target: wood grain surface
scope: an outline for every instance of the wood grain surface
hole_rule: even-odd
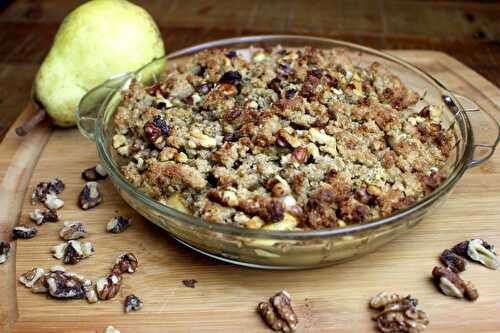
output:
[[[484,76],[500,87],[500,2],[492,0],[473,1],[469,0],[323,0],[304,1],[276,0],[131,0],[150,12],[159,26],[169,52],[191,45],[222,38],[258,34],[302,34],[341,39],[381,49],[431,49],[448,53]],[[84,1],[78,0],[1,0],[0,5],[0,88],[0,140],[17,117],[28,100],[31,84],[37,69],[51,45],[54,36],[61,21],[70,11]]]
[[[49,134],[46,146],[41,138],[38,142],[43,151],[34,169],[24,200],[19,224],[31,225],[28,216],[33,209],[28,196],[39,181],[59,177],[66,182],[67,188],[60,197],[67,203],[61,211],[62,220],[81,220],[90,230],[88,239],[96,245],[95,255],[67,268],[93,279],[106,274],[118,254],[131,250],[138,258],[140,265],[136,273],[125,276],[120,294],[112,300],[91,305],[82,300],[59,301],[34,293],[16,283],[18,317],[12,332],[103,332],[107,325],[113,325],[123,332],[269,332],[255,311],[256,304],[283,288],[290,292],[300,321],[298,332],[376,332],[366,303],[372,295],[382,290],[414,295],[419,299],[421,308],[428,313],[431,323],[426,332],[469,333],[491,333],[500,331],[500,289],[498,285],[500,273],[472,263],[461,276],[474,282],[481,295],[475,303],[442,296],[430,282],[430,273],[442,250],[470,237],[481,237],[500,246],[500,154],[495,154],[492,159],[479,167],[467,171],[446,203],[410,232],[374,253],[354,261],[322,269],[302,271],[266,271],[225,264],[199,255],[178,244],[159,228],[141,218],[121,200],[109,180],[101,181],[104,198],[102,205],[88,211],[81,211],[76,204],[77,196],[84,182],[80,177],[80,171],[98,162],[94,144],[86,140],[75,130],[47,130],[41,132]],[[441,53],[426,51],[395,51],[394,53],[436,76],[450,88],[476,100],[481,107],[500,119],[500,90],[461,63]],[[0,265],[0,294],[13,296],[12,279],[35,266],[49,267],[60,262],[50,256],[50,247],[60,242],[57,234],[63,222],[39,226],[39,236],[30,240],[18,240],[15,255],[7,265]],[[17,154],[28,147],[10,131],[0,149],[0,174],[5,182]],[[134,225],[122,234],[114,235],[105,232],[105,223],[116,214],[133,217]],[[142,298],[146,306],[137,313],[123,314],[122,301],[131,292]],[[13,213],[8,220],[1,220],[2,230],[7,231],[15,222]],[[183,279],[195,279],[199,281],[194,289],[183,287]],[[21,191],[29,175],[27,171],[17,190]],[[34,140],[35,132],[22,140]],[[2,314],[3,326],[9,318]],[[34,153],[32,160],[38,160]]]

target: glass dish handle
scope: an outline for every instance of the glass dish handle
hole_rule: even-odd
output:
[[[474,138],[474,144],[472,157],[468,164],[469,168],[477,166],[488,160],[494,153],[500,138],[500,125],[496,118],[484,110],[474,101],[469,98],[453,92],[454,95],[462,106],[468,117],[472,127]]]
[[[132,73],[123,73],[112,77],[96,87],[88,91],[81,99],[77,109],[77,126],[82,135],[91,140],[95,140],[95,128],[97,119],[102,106],[106,105],[109,97],[118,89],[132,76]]]

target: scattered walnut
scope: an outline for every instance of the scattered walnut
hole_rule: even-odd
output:
[[[500,265],[500,261],[496,254],[494,246],[481,239],[473,239],[461,242],[453,247],[452,251],[456,254],[481,263],[485,266],[492,269],[497,269]]]
[[[59,298],[73,298],[80,299],[84,298],[84,292],[81,280],[77,277],[73,275],[63,272],[58,271],[49,273],[46,279],[46,287],[49,293],[52,297]]]
[[[82,178],[87,181],[95,181],[104,179],[108,176],[107,172],[102,165],[99,164],[95,166],[87,169],[82,172]]]
[[[467,249],[467,256],[473,260],[481,263],[485,266],[491,269],[497,269],[500,265],[500,261],[496,254],[494,246],[491,245],[481,239],[473,239],[469,241]]]
[[[121,333],[121,332],[112,326],[108,326],[105,331],[105,333]]]
[[[130,226],[131,222],[131,218],[125,218],[122,216],[117,216],[113,218],[107,223],[106,230],[111,233],[116,233],[114,234],[120,233],[124,231]]]
[[[136,270],[138,266],[138,261],[134,254],[130,253],[124,253],[117,258],[115,264],[112,269],[111,273],[113,274],[120,275],[123,273],[134,273]]]
[[[60,179],[56,178],[48,182],[42,182],[37,185],[31,197],[31,201],[33,205],[39,202],[45,202],[46,200],[47,194],[51,193],[51,194],[55,195],[59,194],[64,191],[65,185]]]
[[[432,274],[435,283],[443,293],[448,296],[459,298],[464,298],[464,296],[473,301],[478,298],[478,292],[474,287],[471,282],[466,282],[461,279],[455,272],[448,268],[438,267],[434,267]]]
[[[102,300],[108,300],[116,296],[120,289],[121,285],[121,279],[120,275],[112,274],[105,277],[100,278],[96,280],[96,289],[98,298]]]
[[[183,285],[186,287],[191,288],[195,288],[198,281],[194,279],[189,279],[185,280],[182,280]]]
[[[96,292],[91,282],[90,285],[84,285],[83,287],[85,295],[85,298],[89,304],[97,303],[98,301],[97,293]]]
[[[19,276],[19,281],[28,288],[32,288],[35,283],[42,277],[45,275],[45,270],[40,267],[36,267],[31,270],[24,273]]]
[[[57,210],[53,209],[46,210],[44,211],[40,209],[35,209],[30,215],[31,220],[32,220],[37,224],[39,225],[50,222],[56,222],[60,219],[58,215]]]
[[[373,319],[377,321],[377,325],[380,331],[385,333],[400,332],[417,333],[423,331],[429,323],[427,316],[422,310],[417,309],[418,300],[409,295],[403,298],[396,294],[390,294],[385,292],[381,292],[372,298],[369,303],[371,309],[380,310]]]
[[[69,240],[68,242],[57,245],[52,248],[53,256],[58,259],[62,259],[65,264],[76,264],[82,259],[86,258],[92,255],[95,251],[93,244],[89,242],[83,243],[83,244],[76,240]]]
[[[292,153],[292,156],[295,161],[300,164],[306,164],[309,157],[309,154],[306,148],[302,147],[297,147],[299,148],[294,149]]]
[[[456,273],[457,273],[461,272],[465,270],[466,264],[465,260],[460,256],[459,256],[447,248],[446,250],[444,250],[440,257],[440,259],[445,266],[446,266]]]
[[[64,201],[58,198],[56,194],[50,193],[48,193],[44,202],[45,206],[51,210],[56,210],[62,208],[64,205]]]
[[[295,331],[298,321],[297,317],[291,306],[291,297],[286,291],[282,290],[270,298],[269,302],[262,302],[257,305],[257,310],[263,319],[273,330],[287,332]]]
[[[35,237],[37,233],[37,229],[34,227],[29,228],[31,227],[17,226],[19,227],[14,227],[12,233],[14,239],[29,239]]]
[[[132,294],[133,295],[129,295],[125,298],[124,305],[124,311],[127,313],[131,311],[136,311],[140,310],[143,306],[143,302],[136,296]]]
[[[64,223],[64,227],[60,230],[59,234],[62,239],[67,241],[70,240],[74,240],[85,237],[87,233],[86,229],[82,223],[78,221],[65,221]]]
[[[102,196],[99,191],[97,182],[87,182],[84,186],[79,196],[79,204],[82,209],[87,210],[95,207],[102,202]]]
[[[0,241],[0,264],[5,263],[8,258],[10,250],[10,245],[9,243],[4,241]]]

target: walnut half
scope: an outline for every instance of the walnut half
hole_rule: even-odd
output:
[[[284,289],[270,298],[269,302],[262,302],[258,304],[257,311],[269,327],[276,331],[289,332],[295,331],[296,327],[298,323],[298,319],[291,305],[291,297]]]
[[[477,290],[471,282],[466,282],[461,279],[455,272],[448,268],[438,267],[434,267],[432,274],[435,283],[443,293],[448,296],[459,298],[463,298],[465,297],[474,302],[479,296]]]

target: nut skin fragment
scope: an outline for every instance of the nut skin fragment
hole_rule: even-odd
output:
[[[102,196],[99,190],[97,182],[87,182],[84,186],[79,196],[79,205],[81,209],[87,210],[95,207],[102,202]]]
[[[194,279],[186,279],[188,280],[183,280],[182,282],[185,287],[191,288],[195,288],[198,281]]]
[[[133,295],[129,295],[125,298],[124,305],[124,309],[125,313],[127,313],[131,311],[136,311],[140,310],[143,306],[143,302],[136,296],[132,294]]]
[[[95,166],[87,169],[82,172],[82,178],[87,181],[94,181],[106,179],[108,175],[105,169],[99,164]]]
[[[134,254],[132,253],[124,253],[117,258],[115,264],[112,269],[111,273],[116,275],[120,275],[124,273],[134,273],[136,270],[138,266],[138,261]]]
[[[109,275],[101,278],[96,281],[96,289],[97,295],[100,300],[108,300],[116,296],[120,289],[121,285],[121,277],[113,273]]]
[[[297,317],[291,305],[291,300],[290,296],[286,291],[282,290],[270,298],[268,302],[260,302],[257,307],[257,311],[268,325],[270,327],[275,331],[290,332],[295,331],[298,321]]]
[[[444,250],[440,257],[440,259],[444,265],[451,269],[453,272],[457,273],[465,271],[466,265],[466,263],[464,259],[460,256],[459,256],[450,250],[446,249],[447,250]]]
[[[114,234],[120,233],[124,231],[129,227],[131,223],[131,219],[130,218],[126,218],[122,216],[116,216],[109,221],[106,227],[106,230],[111,233],[116,233]]]
[[[30,227],[17,226],[19,227],[14,227],[12,233],[14,239],[29,239],[34,238],[37,234],[37,229],[34,227],[28,228]]]
[[[4,241],[0,241],[0,264],[2,264],[7,261],[10,251],[10,245],[9,243]]]

